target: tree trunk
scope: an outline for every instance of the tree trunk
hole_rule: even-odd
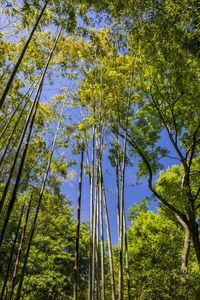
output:
[[[107,207],[106,196],[104,185],[102,169],[101,162],[100,164],[100,170],[102,186],[103,199],[104,207],[105,216],[106,226],[107,233],[108,245],[108,254],[109,258],[110,274],[111,283],[112,293],[112,300],[115,300],[116,298],[115,287],[114,270],[113,264],[112,251],[112,245],[111,240],[110,229],[108,213]]]
[[[118,243],[119,245],[120,237],[120,208],[119,193],[119,163],[118,154],[117,152],[116,167],[116,192],[117,208],[117,216],[118,232]]]
[[[23,168],[28,148],[33,127],[39,101],[41,92],[41,86],[38,94],[37,97],[33,114],[29,130],[24,148],[22,155],[22,156],[16,180],[12,194],[7,211],[6,218],[5,218],[3,226],[0,237],[0,247],[1,247],[4,236],[8,223],[17,195],[17,193],[20,181]]]
[[[98,160],[97,162],[97,166],[96,183],[96,190],[95,195],[96,199],[95,202],[97,203],[97,207],[96,222],[97,222],[96,227],[96,243],[95,248],[96,266],[96,274],[97,298],[99,300],[101,300],[101,290],[100,286],[99,269],[99,216],[100,218],[99,213],[99,175],[98,164]]]
[[[88,299],[92,299],[92,295],[93,277],[93,273],[92,275],[93,269],[93,226],[94,210],[94,206],[93,202],[94,202],[93,198],[94,182],[94,161],[95,143],[95,127],[93,127],[93,131],[92,148],[92,169],[90,179],[90,238],[89,257],[89,282],[88,295]],[[89,166],[89,158],[88,160],[88,168]]]
[[[26,92],[17,106],[13,112],[9,119],[0,136],[0,141],[1,139],[9,126],[14,116],[18,110],[20,106],[28,94],[31,89],[37,82],[39,76],[41,75],[42,71],[38,74],[38,76],[37,77],[30,86]],[[28,98],[24,105],[23,110],[22,108],[22,112],[20,112],[20,116],[18,118],[17,122],[19,122],[19,118],[21,118],[21,116],[28,102],[29,101],[34,89],[33,89],[30,96]]]
[[[26,230],[26,229],[28,222],[29,214],[31,206],[32,196],[33,192],[31,192],[30,198],[26,215],[26,218],[22,233],[18,250],[18,252],[17,256],[13,273],[11,285],[8,300],[11,300],[12,298],[15,282],[18,268],[20,260],[22,249],[24,241]]]
[[[61,30],[60,30],[52,50],[51,51],[42,76],[33,104],[35,104],[32,118],[28,133],[21,160],[15,184],[11,198],[8,208],[7,213],[1,233],[0,238],[0,246],[1,246],[3,239],[8,223],[16,198],[19,185],[23,168],[30,140],[31,135],[38,106],[42,89],[43,84],[45,75],[57,44],[61,33]],[[3,196],[2,197],[4,202],[7,192],[9,184],[7,187],[6,193],[3,192]],[[10,184],[11,177],[10,175],[9,178],[9,182]],[[14,168],[11,169],[14,170]]]
[[[190,225],[190,229],[193,245],[195,252],[199,267],[200,269],[200,245],[199,236],[198,225],[194,220],[193,223],[192,221]]]
[[[11,142],[14,134],[21,118],[27,104],[29,100],[27,100],[21,112],[20,111],[20,115],[19,115],[14,127],[9,138],[3,153],[0,159],[0,167],[1,167],[4,160],[5,156],[6,155]]]
[[[84,144],[82,145],[81,154],[80,170],[79,183],[78,199],[77,214],[77,221],[76,240],[76,247],[75,254],[74,273],[74,300],[77,300],[78,298],[78,269],[79,251],[79,241],[80,223],[80,219],[81,201],[82,183],[83,166],[84,148]]]
[[[25,125],[19,141],[15,155],[13,161],[12,165],[10,169],[8,178],[5,185],[2,196],[0,202],[0,213],[1,213],[3,206],[8,190],[12,176],[14,170],[19,154],[20,150],[22,146],[23,141],[28,127],[31,117],[32,114],[37,100],[37,98],[36,96],[32,104],[28,117],[27,117]],[[39,91],[39,88],[38,89]]]
[[[21,212],[20,218],[18,224],[16,232],[14,241],[12,247],[10,256],[7,268],[5,279],[4,278],[4,283],[2,288],[1,295],[0,299],[3,299],[4,294],[8,279],[10,269],[15,248],[17,240],[20,227],[21,223],[24,210],[25,202],[24,202]]]
[[[65,104],[65,102],[64,102],[62,107],[60,115],[60,119],[58,123],[56,132],[55,134],[51,152],[50,155],[47,166],[44,179],[42,185],[39,197],[38,204],[36,210],[34,221],[32,226],[29,240],[26,253],[25,255],[24,262],[20,278],[18,286],[16,300],[19,300],[20,298],[21,292],[26,266],[28,259],[31,245],[34,234],[38,216],[39,211],[42,199],[48,176],[53,155],[56,143],[57,137],[61,122],[63,111]],[[59,32],[58,39],[60,34]]]
[[[128,98],[127,108],[125,124],[124,146],[123,149],[122,165],[121,184],[121,203],[120,208],[121,206],[120,217],[120,234],[119,253],[119,300],[123,300],[123,222],[125,221],[123,221],[125,213],[124,212],[124,191],[125,171],[126,154],[127,140],[127,134],[128,122],[128,118],[131,101],[131,94],[133,75],[133,65],[132,68],[130,80],[130,84]]]
[[[95,300],[95,268],[96,270],[95,266],[96,252],[96,236],[97,220],[97,204],[98,206],[96,192],[95,190],[95,199],[94,210],[93,227],[93,246],[92,263],[92,300]]]
[[[31,40],[40,21],[42,17],[47,5],[49,1],[50,0],[47,0],[40,14],[39,15],[37,20],[25,45],[15,66],[13,71],[11,75],[4,91],[0,100],[0,110],[4,102],[9,91],[15,76],[17,72],[23,58],[25,54]]]
[[[176,217],[179,222],[184,229],[185,230],[185,234],[184,245],[182,255],[182,261],[181,270],[183,274],[187,274],[188,270],[188,259],[190,248],[191,236],[189,228],[187,225],[181,218],[178,214],[175,214]]]
[[[99,189],[100,193],[99,193],[100,211],[100,220],[101,234],[100,238],[101,242],[101,299],[104,300],[105,300],[105,280],[104,261],[104,242],[103,223],[103,215],[102,190],[101,172],[100,168],[101,156],[102,150],[100,150],[100,146],[101,142],[100,142],[102,138],[100,132],[97,148],[97,162],[98,174],[99,178],[98,179],[99,185]]]
[[[125,209],[124,211],[123,221],[124,223],[124,233],[125,243],[125,247],[126,263],[126,270],[127,278],[128,294],[128,299],[131,300],[131,296],[130,281],[129,263],[128,252],[128,242],[127,235],[126,224]]]

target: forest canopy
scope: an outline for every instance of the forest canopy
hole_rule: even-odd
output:
[[[148,0],[114,1],[23,0],[17,1],[1,0],[0,17],[0,292],[0,299],[143,299],[199,299],[200,255],[199,223],[200,195],[200,63],[200,3],[196,0]]]

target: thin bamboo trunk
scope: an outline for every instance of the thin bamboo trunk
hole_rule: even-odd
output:
[[[57,129],[55,134],[51,152],[50,155],[47,166],[44,179],[42,185],[39,197],[38,204],[36,210],[35,216],[32,227],[30,235],[26,253],[25,256],[21,274],[19,282],[17,291],[16,300],[19,300],[20,298],[21,292],[24,276],[25,271],[29,255],[31,245],[35,230],[38,216],[39,211],[42,199],[48,176],[53,155],[56,143],[58,133],[60,126],[64,108],[65,104],[64,102],[63,104],[60,115],[60,119],[58,123]]]
[[[101,176],[100,169],[100,164],[102,156],[103,135],[103,130],[101,122],[102,118],[101,116],[102,112],[101,113],[102,107],[102,94],[103,74],[103,69],[101,66],[101,78],[100,95],[99,114],[99,118],[100,122],[99,127],[99,132],[97,140],[97,166],[98,174],[99,190],[100,214],[100,229],[101,234],[100,238],[101,244],[101,299],[105,300],[105,279],[104,260],[104,238],[103,221],[103,217],[102,188]]]
[[[8,208],[6,217],[4,223],[1,233],[0,238],[0,246],[1,246],[3,239],[8,223],[11,214],[16,198],[19,185],[23,168],[30,140],[31,135],[38,106],[42,89],[45,75],[49,65],[51,59],[59,39],[61,32],[61,30],[60,30],[52,50],[50,54],[43,73],[34,101],[35,105],[30,125],[29,130],[24,148],[17,176],[13,191],[10,202]],[[6,195],[3,194],[5,200]],[[11,176],[8,177],[11,179]]]
[[[100,212],[100,217],[101,235],[101,287],[102,293],[101,291],[102,299],[105,300],[105,279],[104,260],[104,236],[103,229],[104,231],[103,224],[103,214],[102,191],[102,185],[101,178],[100,179]],[[99,176],[101,177],[101,175]],[[100,165],[100,162],[99,163]]]
[[[82,183],[83,166],[84,150],[84,144],[82,145],[81,154],[80,170],[79,183],[78,199],[77,214],[77,221],[76,240],[76,246],[75,255],[74,274],[74,300],[77,300],[78,298],[78,271],[79,253],[79,245],[80,227],[80,220],[81,202]]]
[[[27,226],[28,222],[29,214],[31,206],[32,196],[33,192],[32,191],[30,197],[27,211],[26,216],[26,218],[22,233],[18,250],[18,252],[17,256],[13,273],[12,280],[11,284],[10,291],[8,298],[8,300],[11,300],[12,298],[14,288],[19,264],[22,250],[23,245],[26,231]]]
[[[103,199],[104,208],[106,225],[107,234],[108,246],[109,265],[110,267],[110,276],[112,292],[112,300],[115,300],[116,298],[115,287],[114,270],[112,254],[112,245],[111,240],[110,229],[108,213],[107,207],[106,196],[104,185],[102,169],[102,165],[100,161],[100,169],[101,179],[100,177],[102,187]]]
[[[31,108],[29,112],[29,114],[26,120],[24,128],[19,141],[15,155],[13,160],[12,165],[9,172],[9,175],[6,182],[2,195],[0,202],[0,213],[1,213],[3,206],[8,190],[12,176],[17,160],[21,149],[26,132],[31,118],[31,116],[33,112],[37,101],[37,97],[35,97],[35,98],[32,104]],[[38,91],[40,90],[38,87]],[[37,94],[36,96],[38,95],[38,92]]]
[[[115,146],[116,156],[116,164],[115,168],[116,174],[116,194],[117,210],[117,216],[118,232],[118,244],[119,246],[120,236],[120,200],[119,193],[120,195],[119,182],[119,151],[118,145],[119,143],[118,134],[116,135],[117,145]],[[119,125],[119,120],[117,120],[117,129]]]
[[[121,181],[120,179],[121,185],[121,191],[120,216],[120,231],[119,250],[119,300],[123,300],[123,229],[124,231],[123,226],[124,213],[123,215],[124,209],[124,187],[125,169],[125,165],[126,147],[126,133],[125,136],[124,142],[123,155],[122,170]]]
[[[93,127],[92,149],[92,169],[90,179],[90,239],[89,258],[89,284],[88,295],[88,299],[92,300],[92,295],[93,277],[92,273],[93,271],[93,258],[92,260],[93,254],[93,227],[94,209],[94,202],[93,197],[94,191],[93,193],[94,187],[94,162],[95,144],[95,127]],[[89,165],[89,158],[88,160],[88,167]]]
[[[119,300],[123,300],[123,237],[124,209],[124,192],[125,172],[126,153],[127,141],[127,137],[128,121],[128,117],[130,108],[131,100],[131,94],[133,75],[133,65],[132,68],[130,80],[130,84],[128,98],[127,109],[126,118],[124,139],[124,143],[122,159],[122,165],[121,184],[121,203],[120,208],[121,206],[120,217],[120,234],[119,253]]]
[[[97,143],[97,155],[96,153],[97,159],[97,166],[96,185],[96,190],[97,210],[97,238],[96,263],[97,267],[96,268],[97,288],[97,298],[100,299],[105,299],[105,283],[104,276],[105,278],[104,271],[104,249],[103,230],[103,219],[102,200],[101,191],[100,186],[101,186],[99,169],[100,159],[100,145],[101,135],[96,139]],[[99,221],[100,219],[101,233],[101,283],[100,285],[99,270],[99,225]],[[100,205],[100,209],[99,211],[99,207]]]
[[[38,74],[38,76],[37,77],[30,86],[27,90],[26,92],[11,115],[2,132],[0,135],[0,140],[1,140],[6,131],[10,124],[14,116],[18,110],[20,106],[23,102],[26,97],[31,89],[32,89],[37,82],[39,76],[41,75],[42,71]],[[27,104],[30,99],[31,95],[30,95],[23,108],[22,110],[23,112]],[[22,114],[20,112],[20,118]],[[18,118],[19,120],[19,117]],[[18,120],[17,121],[18,123]]]
[[[26,104],[27,106],[29,100],[27,100],[21,112],[20,111],[20,115],[19,115],[14,127],[9,138],[3,153],[0,159],[0,167],[1,167],[4,160],[5,156],[6,155],[11,142],[14,134],[18,125],[22,115],[26,107]]]
[[[97,219],[97,201],[96,192],[95,194],[95,205],[94,210],[93,227],[93,246],[92,263],[92,300],[95,300],[95,263],[96,247],[96,235]]]
[[[97,299],[100,300],[101,300],[101,290],[100,286],[99,269],[99,174],[98,167],[98,163],[97,161],[97,166],[96,183],[96,191],[95,195],[97,204],[97,213],[96,218],[97,222],[96,231],[96,243],[95,247],[96,265],[96,279],[97,285],[96,283],[97,291]]]
[[[40,21],[43,15],[47,5],[49,1],[50,0],[47,0],[41,12],[38,17],[37,21],[36,22],[24,47],[17,62],[11,75],[4,91],[0,100],[0,110],[2,106],[3,105],[7,95],[11,87],[12,83],[20,65],[23,58],[25,54],[31,40]]]
[[[34,110],[30,125],[29,130],[25,144],[23,151],[21,160],[17,175],[17,176],[12,194],[11,199],[10,199],[6,215],[2,229],[0,236],[0,247],[1,247],[6,230],[14,204],[16,200],[17,194],[22,173],[25,161],[26,155],[28,148],[32,131],[36,114],[41,92],[41,88],[38,94],[37,101],[36,101]]]
[[[117,216],[118,232],[118,243],[119,245],[120,237],[120,208],[119,193],[119,160],[117,156],[116,165],[116,192],[117,208]],[[118,157],[118,154],[117,155]]]
[[[17,228],[14,241],[12,247],[10,256],[9,261],[7,267],[6,275],[4,281],[3,287],[2,288],[1,295],[0,299],[3,299],[5,290],[7,283],[9,274],[12,261],[13,257],[16,244],[19,232],[19,231],[21,224],[23,213],[24,212],[25,200],[21,211],[20,217]]]
[[[127,235],[126,224],[125,209],[124,210],[124,214],[123,218],[124,226],[124,231],[125,247],[126,263],[126,270],[127,278],[128,294],[128,299],[131,300],[131,295],[130,280],[129,264],[128,251],[128,242]]]

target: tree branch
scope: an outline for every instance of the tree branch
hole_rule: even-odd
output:
[[[178,147],[177,143],[174,140],[172,136],[171,130],[168,126],[163,116],[163,114],[155,100],[153,96],[154,95],[150,95],[152,96],[152,100],[155,107],[157,111],[158,112],[162,122],[163,122],[164,125],[168,133],[170,140],[172,143],[176,151],[179,156],[182,163],[186,171],[187,169],[188,171],[188,168],[186,160]]]
[[[148,181],[148,185],[150,189],[157,198],[165,205],[180,216],[184,222],[188,225],[188,223],[187,216],[183,213],[177,208],[173,205],[169,203],[166,199],[159,194],[157,192],[153,186],[153,182],[152,184],[153,178],[153,174],[151,166],[146,156],[143,151],[139,148],[135,141],[133,141],[128,133],[127,134],[127,142],[130,143],[128,144],[134,148],[145,164],[148,170],[149,176]],[[122,133],[118,132],[119,135],[123,138],[124,138],[124,135]]]

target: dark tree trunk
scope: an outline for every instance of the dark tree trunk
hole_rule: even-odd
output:
[[[20,217],[17,228],[14,241],[12,247],[9,260],[7,267],[6,275],[4,281],[3,287],[2,288],[1,295],[0,299],[3,299],[5,290],[7,283],[9,274],[12,261],[13,257],[16,244],[18,236],[21,223],[24,210],[24,207],[25,203],[24,203],[22,208]]]
[[[200,269],[200,244],[199,237],[198,224],[194,221],[193,221],[190,226],[190,230],[192,239],[193,245],[195,252],[199,267]]]
[[[49,1],[50,0],[47,0],[40,14],[39,15],[37,20],[25,45],[15,66],[13,71],[11,75],[4,91],[0,100],[0,110],[4,102],[9,91],[15,76],[17,72],[23,58],[25,54],[31,40],[40,21],[42,17],[47,5]]]
[[[22,233],[18,250],[18,252],[17,256],[13,273],[11,285],[8,300],[11,300],[12,298],[15,282],[16,277],[21,255],[23,245],[26,231],[26,229],[28,222],[29,214],[31,206],[32,196],[32,191],[30,197],[27,211],[26,216],[26,218]]]
[[[89,177],[90,181],[90,238],[89,257],[89,279],[88,298],[91,299],[92,299],[92,289],[93,283],[92,285],[93,279],[92,273],[93,267],[92,268],[93,261],[93,224],[94,206],[94,202],[93,198],[94,191],[93,193],[94,187],[94,161],[95,143],[95,125],[93,128],[92,151],[92,165],[91,167],[92,169]],[[88,159],[88,168],[89,166],[89,157]]]
[[[26,141],[22,155],[22,156],[16,180],[11,198],[9,204],[7,211],[6,218],[5,218],[3,226],[0,237],[0,247],[1,247],[4,236],[10,217],[16,199],[20,181],[24,165],[27,152],[29,144],[32,131],[36,114],[41,92],[42,86],[42,85],[40,85],[38,94],[35,96],[37,97],[33,114]],[[43,85],[43,80],[42,79],[42,83]]]
[[[74,271],[74,300],[77,300],[78,298],[78,270],[79,252],[79,244],[80,226],[80,220],[81,202],[82,183],[83,165],[84,149],[84,145],[82,145],[81,156],[80,168],[79,183],[78,199],[77,214],[77,221],[76,240],[76,248],[75,252]]]
[[[23,283],[24,276],[27,263],[29,255],[31,245],[34,234],[38,216],[39,211],[42,199],[48,176],[53,155],[56,143],[58,133],[60,126],[62,116],[65,103],[64,102],[61,110],[60,119],[58,124],[57,129],[55,134],[53,143],[52,148],[48,162],[46,170],[44,179],[42,185],[39,197],[38,204],[36,210],[35,216],[31,230],[31,231],[28,243],[27,250],[25,255],[24,262],[20,278],[17,291],[16,300],[18,300],[20,299],[21,291]],[[60,32],[57,38],[57,40],[54,46],[56,45],[59,38],[61,32]]]
[[[116,298],[115,286],[114,271],[113,261],[112,254],[112,245],[111,240],[110,229],[108,213],[107,206],[106,195],[104,185],[102,169],[101,162],[100,164],[101,184],[102,186],[103,200],[105,216],[106,226],[107,233],[108,247],[109,264],[110,268],[110,276],[112,292],[112,300],[115,300]]]
[[[34,104],[34,110],[28,134],[24,148],[17,176],[15,184],[11,198],[8,208],[7,213],[1,233],[0,238],[0,246],[1,246],[3,239],[8,223],[11,214],[16,198],[18,189],[25,160],[30,140],[31,135],[38,106],[42,89],[45,76],[47,70],[52,57],[57,44],[61,33],[61,29],[60,31],[55,42],[52,50],[51,51],[47,62],[39,85],[34,101],[33,106]],[[8,189],[9,184],[7,187],[6,193],[3,192],[3,196],[2,197],[4,202]],[[9,182],[10,184],[11,177],[10,175],[9,178]],[[16,162],[17,158],[15,158]],[[13,172],[14,168],[12,168]]]
[[[3,153],[0,159],[0,167],[1,167],[4,160],[5,156],[6,155],[11,142],[14,134],[21,118],[27,104],[29,100],[27,100],[21,112],[20,111],[20,115],[19,115],[14,127],[9,138]]]
[[[35,107],[37,99],[37,97],[36,96],[31,107],[28,117],[27,117],[25,125],[19,141],[15,155],[13,160],[12,165],[10,169],[8,178],[5,185],[2,196],[0,202],[0,213],[1,213],[6,196],[9,188],[10,183],[15,166],[19,155],[19,153],[21,149],[26,132],[31,118],[31,116]]]
[[[34,90],[34,85],[36,85],[38,80],[38,77],[42,74],[43,70],[44,69],[42,69],[35,80],[33,82],[29,87],[24,95],[13,112],[0,135],[0,141],[1,139],[5,133],[11,122],[14,116],[18,110],[20,106],[23,102],[31,89],[33,88],[33,89],[30,95],[29,95],[27,100],[26,101],[22,110],[20,113],[16,123],[19,123],[19,119],[20,119],[25,108],[28,102],[29,100],[30,102],[30,98]],[[15,125],[16,127],[16,124]]]

